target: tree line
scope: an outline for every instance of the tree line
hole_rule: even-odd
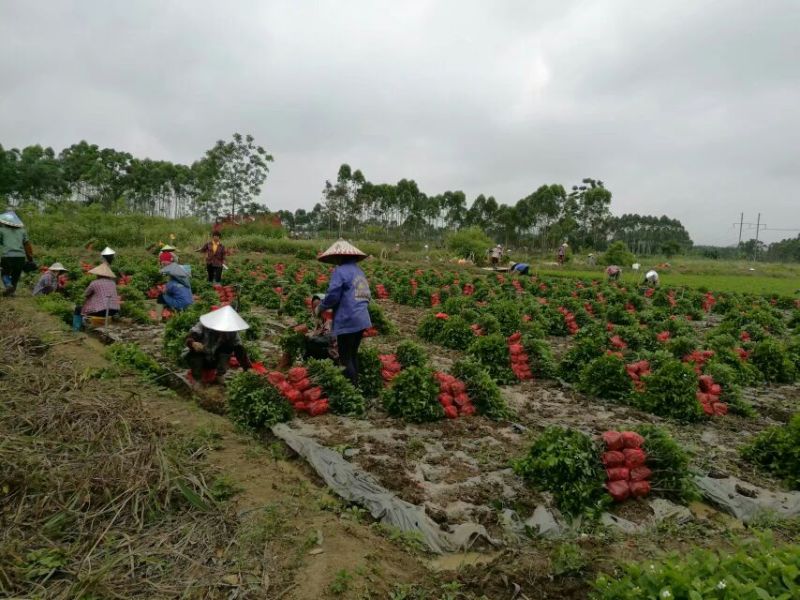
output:
[[[479,195],[469,203],[464,191],[448,191],[433,196],[422,192],[414,180],[403,179],[394,184],[369,182],[361,171],[344,164],[340,167],[335,181],[326,181],[320,202],[310,210],[280,211],[282,222],[293,231],[305,235],[342,235],[371,239],[429,240],[466,227],[479,227],[499,243],[543,250],[553,248],[566,239],[573,247],[604,250],[611,241],[622,240],[638,254],[675,253],[691,247],[692,241],[679,220],[633,214],[616,217],[610,214],[612,195],[601,180],[586,178],[568,190],[561,184],[543,185],[511,206],[500,203],[492,196]]]
[[[264,148],[256,144],[253,136],[235,133],[230,141],[219,140],[198,160],[189,165],[135,157],[128,153],[82,141],[65,148],[57,154],[52,148],[38,145],[8,149],[0,145],[0,199],[13,206],[34,204],[41,208],[55,202],[70,201],[112,209],[120,208],[140,214],[175,218],[192,215],[211,220],[223,217],[264,212],[266,207],[256,202],[269,171],[268,164],[274,159]]]

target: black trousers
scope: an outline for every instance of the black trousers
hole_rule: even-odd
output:
[[[221,283],[222,279],[222,273],[223,269],[222,266],[217,267],[207,263],[208,282],[215,283]]]
[[[10,277],[11,281],[11,287],[16,288],[22,272],[26,259],[25,257],[3,257],[0,261],[0,269],[2,269],[2,275]]]
[[[354,385],[358,385],[358,352],[363,334],[363,330],[357,332],[339,335],[337,337],[337,343],[340,363],[344,368],[344,374]]]
[[[247,353],[243,346],[224,346],[219,348],[214,356],[210,357],[204,352],[200,352],[190,351],[186,357],[186,361],[191,370],[193,378],[198,381],[200,381],[203,369],[216,369],[217,376],[222,376],[227,372],[231,355],[235,355],[240,365],[243,370],[249,370],[251,366],[251,362]]]

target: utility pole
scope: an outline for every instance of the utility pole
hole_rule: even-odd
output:
[[[744,213],[742,212],[740,217],[739,230],[739,235],[738,246],[736,247],[740,247],[741,245],[742,236],[743,222]]]
[[[761,213],[759,212],[758,214],[756,228],[756,233],[754,251],[754,261],[756,261],[758,256],[758,243],[760,228],[760,221]]]

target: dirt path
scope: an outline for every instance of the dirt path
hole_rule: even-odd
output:
[[[181,433],[208,441],[206,460],[234,488],[241,490],[233,497],[238,511],[255,530],[268,525],[276,530],[277,546],[285,555],[279,557],[279,576],[275,586],[283,598],[303,599],[333,597],[385,597],[396,584],[428,581],[429,573],[419,559],[383,537],[356,511],[348,510],[326,492],[300,462],[287,458],[283,444],[268,440],[258,441],[237,432],[227,418],[209,413],[172,392],[151,386],[133,378],[109,379],[109,385],[125,387],[138,396],[148,413]],[[52,358],[69,360],[85,371],[110,366],[104,357],[105,345],[93,338],[80,333],[78,341],[63,343],[74,335],[55,318],[37,311],[29,299],[23,297],[12,301],[14,308],[31,321],[33,328],[45,343],[57,343],[49,348]],[[334,593],[343,588],[350,591]]]

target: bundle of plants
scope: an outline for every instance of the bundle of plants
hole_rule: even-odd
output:
[[[500,384],[510,384],[517,381],[517,377],[511,367],[511,362],[507,340],[499,333],[475,338],[468,348],[468,355],[483,366],[494,380]]]
[[[164,353],[166,357],[176,362],[179,360],[186,346],[186,338],[191,328],[199,321],[199,317],[208,310],[200,305],[193,305],[187,309],[178,313],[166,323],[164,330]]]
[[[770,383],[792,383],[796,377],[796,369],[792,358],[787,354],[786,349],[780,341],[773,339],[766,339],[755,344],[749,356],[751,362],[761,373],[764,380]]]
[[[294,415],[294,410],[288,399],[269,381],[262,376],[251,371],[247,371],[235,374],[227,383],[228,412],[233,421],[242,427],[252,430],[259,430],[291,419]]]
[[[685,503],[698,498],[699,494],[689,469],[689,454],[683,449],[678,444],[664,428],[653,425],[640,425],[634,430],[643,437],[644,441],[641,447],[647,453],[646,465],[651,471],[650,481],[653,492],[657,495],[678,502]]]
[[[305,368],[300,366],[291,368],[285,376],[279,370],[268,373],[267,378],[287,399],[298,412],[306,412],[312,416],[324,414],[329,410],[337,414],[358,416],[365,412],[365,401],[363,396],[344,375],[341,369],[328,359],[323,360],[309,359]]]
[[[402,368],[417,367],[423,367],[428,365],[429,359],[427,352],[419,345],[409,340],[405,340],[398,345],[395,353],[397,360]]]
[[[391,322],[386,315],[385,312],[381,306],[375,302],[370,302],[368,305],[370,320],[374,329],[382,335],[392,335],[397,333],[397,328]]]
[[[743,458],[773,475],[784,480],[786,485],[794,489],[800,489],[800,413],[796,413],[786,425],[772,427],[762,432],[749,444],[741,450]]]
[[[389,414],[403,419],[407,421],[419,423],[439,420],[445,416],[445,409],[439,400],[440,386],[434,375],[433,370],[427,367],[412,366],[401,371],[394,379],[391,386],[385,389],[382,395],[382,403]]]
[[[653,368],[652,374],[644,378],[645,386],[644,392],[635,395],[636,405],[642,409],[657,415],[675,420],[688,422],[697,421],[703,418],[703,409],[697,398],[698,382],[697,375],[692,367],[675,359],[666,359]]]
[[[365,398],[377,398],[386,383],[386,381],[383,375],[385,366],[384,359],[386,355],[381,355],[375,348],[362,345],[359,350],[358,355],[359,370],[358,389]]]
[[[596,397],[619,402],[627,402],[634,390],[634,383],[627,370],[624,360],[613,354],[603,354],[585,365],[581,371],[577,389],[583,393]]]
[[[574,383],[578,381],[584,367],[593,360],[605,353],[604,344],[606,339],[596,336],[595,337],[579,339],[563,356],[558,366],[558,376],[568,382]]]
[[[492,419],[501,419],[510,416],[510,411],[501,393],[500,389],[484,367],[473,360],[465,359],[455,363],[451,369],[452,375],[463,382],[466,386],[466,391],[476,408],[478,413]]]

